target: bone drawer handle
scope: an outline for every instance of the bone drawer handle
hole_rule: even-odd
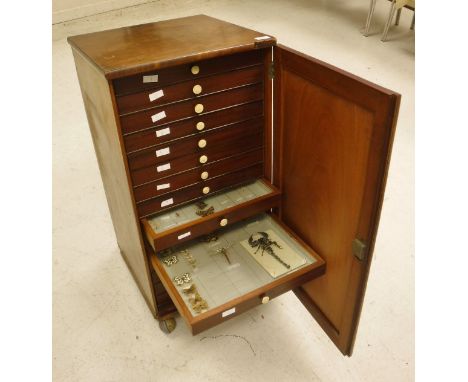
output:
[[[198,84],[197,84],[193,86],[193,90],[192,88],[194,94],[197,95],[201,93],[202,91],[202,86]]]
[[[220,226],[224,227],[225,226],[228,224],[228,219],[224,218],[220,221]]]
[[[200,114],[201,113],[203,112],[204,108],[203,104],[196,104],[194,109],[196,113]]]
[[[207,162],[208,161],[208,157],[206,155],[202,155],[199,159],[199,162],[203,164]]]
[[[202,180],[206,180],[207,179],[209,175],[207,171],[203,171],[205,172],[202,172],[200,176]]]
[[[205,126],[204,122],[201,122],[201,121],[197,123],[196,126],[197,130],[200,131],[204,130]]]
[[[198,65],[195,65],[191,67],[191,73],[195,75],[197,75],[200,71],[200,69]]]
[[[198,141],[198,146],[199,148],[203,148],[206,147],[207,143],[208,142],[204,139],[202,139]]]
[[[207,186],[202,189],[203,194],[208,194],[210,191],[210,187]]]

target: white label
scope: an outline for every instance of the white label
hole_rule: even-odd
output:
[[[185,233],[178,236],[178,240],[180,240],[187,237],[191,235],[191,232],[189,231]]]
[[[172,205],[174,203],[173,198],[169,198],[171,199],[167,199],[161,202],[161,207],[166,207],[164,206]]]
[[[164,94],[163,90],[159,90],[155,92],[149,94],[149,99],[151,102],[155,100],[164,96]]]
[[[164,184],[160,184],[156,186],[157,190],[167,189],[170,188],[170,183],[166,183]]]
[[[156,151],[156,157],[165,156],[163,155],[168,155],[170,153],[170,149],[169,147],[165,147],[167,148],[160,149]]]
[[[157,130],[156,133],[156,137],[160,137],[165,135],[169,135],[170,133],[170,128],[165,128],[163,129]]]
[[[254,40],[259,41],[261,41],[271,39],[271,37],[269,36],[264,35],[266,36],[255,37]]]
[[[151,83],[158,82],[158,76],[157,74],[155,75],[151,75],[143,76],[143,83]]]
[[[155,114],[151,116],[152,122],[156,122],[166,117],[166,115],[165,111],[161,111],[161,112]]]
[[[157,172],[160,172],[165,171],[170,169],[171,167],[170,163],[168,163],[163,165],[157,166]]]
[[[222,317],[225,317],[231,315],[235,313],[236,309],[235,307],[232,308],[223,312],[222,313]]]

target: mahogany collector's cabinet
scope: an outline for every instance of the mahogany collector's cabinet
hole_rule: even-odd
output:
[[[368,82],[318,60],[277,44],[275,38],[203,15],[189,17],[70,37],[83,98],[117,240],[122,254],[153,314],[169,328],[177,310],[195,334],[238,315],[291,289],[341,351],[350,356],[358,324],[381,207],[400,98],[398,94]]]

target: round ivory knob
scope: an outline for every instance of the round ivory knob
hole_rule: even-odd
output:
[[[200,176],[201,178],[201,179],[205,180],[207,179],[209,175],[207,171],[203,171],[205,172],[202,172]]]
[[[202,155],[199,159],[199,162],[203,164],[207,162],[208,158],[206,155]]]
[[[201,93],[202,91],[202,86],[198,84],[197,84],[193,86],[193,93],[197,95]]]
[[[201,121],[197,123],[196,126],[197,130],[202,131],[205,127],[205,126],[204,122],[201,122]]]
[[[206,147],[207,143],[208,142],[204,139],[202,139],[198,141],[198,146],[199,148],[203,148]]]
[[[195,65],[191,67],[191,73],[195,75],[199,73],[200,71],[200,69],[198,65]]]
[[[195,109],[194,107],[195,112],[199,114],[200,113],[202,113],[204,108],[203,104],[196,104]]]
[[[207,186],[205,187],[204,187],[202,191],[204,195],[205,194],[208,194],[210,192],[210,188]]]
[[[262,297],[262,301],[261,299],[262,304],[265,304],[269,302],[270,298],[267,296]]]
[[[225,226],[228,224],[228,219],[224,218],[220,221],[220,226],[224,227]]]

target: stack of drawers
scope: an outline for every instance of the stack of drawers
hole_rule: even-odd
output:
[[[138,215],[141,218],[208,195],[229,187],[262,177],[264,170],[263,164],[264,120],[264,77],[263,52],[259,50],[194,63],[166,68],[153,73],[145,73],[114,80],[113,84]]]

